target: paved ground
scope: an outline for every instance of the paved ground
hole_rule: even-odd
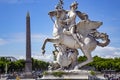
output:
[[[36,80],[34,79],[19,79],[22,80]],[[0,80],[6,80],[6,78],[1,78]],[[8,79],[11,80],[17,80],[15,79]]]

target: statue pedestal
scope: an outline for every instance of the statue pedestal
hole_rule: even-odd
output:
[[[55,80],[61,79],[64,80],[68,79],[71,80],[100,80],[100,79],[104,80],[105,79],[103,75],[104,74],[102,74],[99,72],[95,72],[95,75],[91,75],[91,71],[87,70],[68,70],[70,71],[66,70],[68,71],[49,71],[45,72],[42,78],[40,79],[43,80],[47,80],[45,79],[49,80],[47,79],[52,80],[54,79]]]
[[[82,70],[68,70],[70,71],[66,70],[68,71],[49,71],[45,72],[45,73],[42,78],[42,80],[47,79],[52,79],[50,80],[55,79],[64,79],[62,80],[67,79],[71,79],[69,80],[73,79],[77,79],[88,80],[88,76],[90,75],[90,71]]]
[[[28,79],[33,78],[33,76],[31,72],[26,72],[25,71],[24,76],[23,78]]]

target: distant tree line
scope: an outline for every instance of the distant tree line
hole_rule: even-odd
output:
[[[5,59],[6,58],[2,57],[0,59],[0,73],[5,73],[6,70],[5,70],[7,66],[7,72],[10,73],[17,71],[18,72],[24,72],[25,64],[25,60],[21,59],[13,62],[13,61]],[[38,70],[36,71],[41,70],[47,70],[48,68],[49,63],[47,62],[35,59],[32,58],[32,70],[35,70],[33,71]]]
[[[86,65],[88,66],[96,68],[94,69],[98,71],[107,70],[113,70],[120,71],[120,58],[103,58],[96,56],[93,57],[93,62],[92,62]],[[21,59],[17,61],[13,62],[4,58],[5,57],[1,57],[0,60],[0,73],[5,73],[5,69],[7,65],[7,71],[8,73],[16,71],[19,72],[24,72],[25,64],[25,60]],[[43,70],[43,71],[48,69],[49,63],[47,62],[36,59],[33,59],[32,57],[32,69],[35,71],[37,71],[41,70],[39,71]],[[81,56],[78,58],[78,62],[80,63],[86,60],[87,58],[85,56]]]
[[[92,62],[87,65],[95,68],[95,70],[99,71],[106,70],[111,70],[120,71],[120,58],[115,57],[117,58],[103,58],[96,56],[93,57],[93,62]],[[79,64],[80,63],[86,60],[87,58],[84,56],[80,56],[78,59]]]

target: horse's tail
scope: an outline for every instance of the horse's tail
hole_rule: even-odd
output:
[[[107,46],[110,42],[109,36],[105,33],[100,33],[99,38],[99,39],[103,40],[100,42],[101,41],[97,41],[97,45],[103,47]]]

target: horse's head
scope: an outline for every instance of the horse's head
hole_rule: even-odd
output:
[[[49,12],[48,15],[52,16],[50,17],[54,16],[58,19],[65,19],[66,17],[66,11],[63,9],[57,9],[57,10]]]
[[[66,11],[63,9],[57,9],[54,11],[52,11],[47,14],[50,15],[50,16],[53,21],[54,23],[53,32],[53,36],[59,36],[62,32],[63,34],[63,29],[64,23],[63,25],[61,21],[66,19]],[[52,19],[53,16],[54,17],[56,18],[55,21]]]
[[[58,19],[62,19],[62,20],[66,19],[66,14],[65,10],[61,9],[62,10],[57,10],[56,12],[56,16]]]

